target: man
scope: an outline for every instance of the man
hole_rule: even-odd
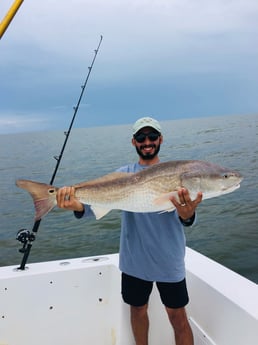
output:
[[[159,291],[161,300],[164,305],[175,334],[176,345],[193,345],[193,335],[185,311],[185,307],[188,302],[188,296],[185,278],[185,266],[184,262],[185,250],[185,238],[183,226],[191,226],[194,222],[196,208],[202,199],[202,192],[198,193],[195,200],[191,200],[188,191],[183,188],[178,191],[178,201],[172,196],[171,201],[177,209],[173,212],[155,213],[144,213],[122,212],[122,220],[120,244],[120,255],[119,266],[122,273],[122,295],[124,302],[130,305],[132,330],[135,338],[136,345],[147,345],[149,324],[148,315],[148,301],[155,281]],[[122,167],[117,171],[130,172],[137,172],[159,162],[158,154],[163,140],[161,132],[161,127],[158,121],[149,117],[145,117],[136,121],[133,127],[132,145],[136,148],[139,158],[138,162]],[[57,197],[58,206],[75,211],[75,216],[79,218],[90,214],[90,208],[82,204],[74,198],[74,189],[70,187],[65,187],[59,190]],[[70,197],[68,201],[67,195]]]

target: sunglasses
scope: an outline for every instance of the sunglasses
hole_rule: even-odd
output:
[[[139,143],[143,143],[146,139],[147,138],[152,142],[156,141],[160,136],[160,133],[154,132],[151,132],[147,133],[142,133],[136,134],[134,135],[134,139]]]

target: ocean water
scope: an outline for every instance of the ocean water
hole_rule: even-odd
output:
[[[258,281],[258,115],[248,115],[176,120],[162,122],[164,141],[160,153],[161,161],[180,159],[202,159],[223,165],[239,171],[244,177],[240,189],[230,194],[204,201],[198,208],[198,222],[194,227],[185,229],[187,245],[257,283]],[[48,183],[52,175],[56,162],[53,156],[59,155],[65,135],[61,132],[37,132],[6,135],[0,135],[0,266],[21,264],[22,254],[18,251],[22,246],[16,239],[16,233],[20,228],[32,229],[34,213],[32,201],[29,195],[15,186],[15,179],[25,178]],[[76,220],[71,212],[56,209],[43,218],[27,263],[113,253],[119,251],[120,219],[120,211],[113,211],[101,220]],[[98,177],[110,172],[118,167],[137,160],[135,149],[131,144],[131,131],[129,125],[79,129],[72,130],[55,182],[57,186],[68,185]]]

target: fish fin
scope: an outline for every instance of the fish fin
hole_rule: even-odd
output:
[[[160,212],[158,213],[161,214],[168,212],[171,212],[175,210],[175,206],[171,206],[173,207],[167,209]]]
[[[56,204],[56,196],[57,188],[53,186],[46,184],[32,181],[28,180],[17,180],[16,183],[17,186],[29,192],[33,200],[35,209],[35,221],[39,220],[49,212],[53,209]]]
[[[90,206],[97,220],[101,219],[103,217],[112,210],[104,208],[103,208],[96,206]]]
[[[120,178],[123,178],[128,177],[132,175],[134,175],[134,173],[120,172],[113,172],[109,174],[108,174],[96,179],[84,182],[79,183],[74,185],[75,188],[91,186],[97,184],[104,182],[116,180]]]
[[[166,204],[166,203],[171,200],[170,199],[172,196],[178,199],[178,193],[177,191],[173,191],[171,192],[162,194],[153,200],[153,204],[158,205]]]

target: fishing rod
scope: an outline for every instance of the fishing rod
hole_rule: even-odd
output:
[[[99,43],[97,47],[94,51],[94,56],[91,64],[88,68],[88,72],[84,83],[81,87],[81,92],[77,104],[73,109],[74,111],[73,115],[68,131],[64,132],[65,138],[64,142],[59,155],[53,157],[56,161],[56,165],[49,184],[52,185],[55,179],[66,145],[72,129],[73,125],[75,119],[87,84],[93,67],[103,38],[101,34]],[[23,247],[19,251],[24,254],[19,268],[17,268],[24,271],[32,246],[32,244],[36,238],[36,234],[38,231],[41,222],[41,218],[40,220],[35,221],[33,226],[32,231],[26,229],[22,229],[18,231],[16,239],[22,243]]]
[[[1,39],[9,25],[13,19],[16,13],[20,7],[23,2],[23,0],[15,0],[13,4],[12,5],[4,18],[0,23],[0,39]]]

